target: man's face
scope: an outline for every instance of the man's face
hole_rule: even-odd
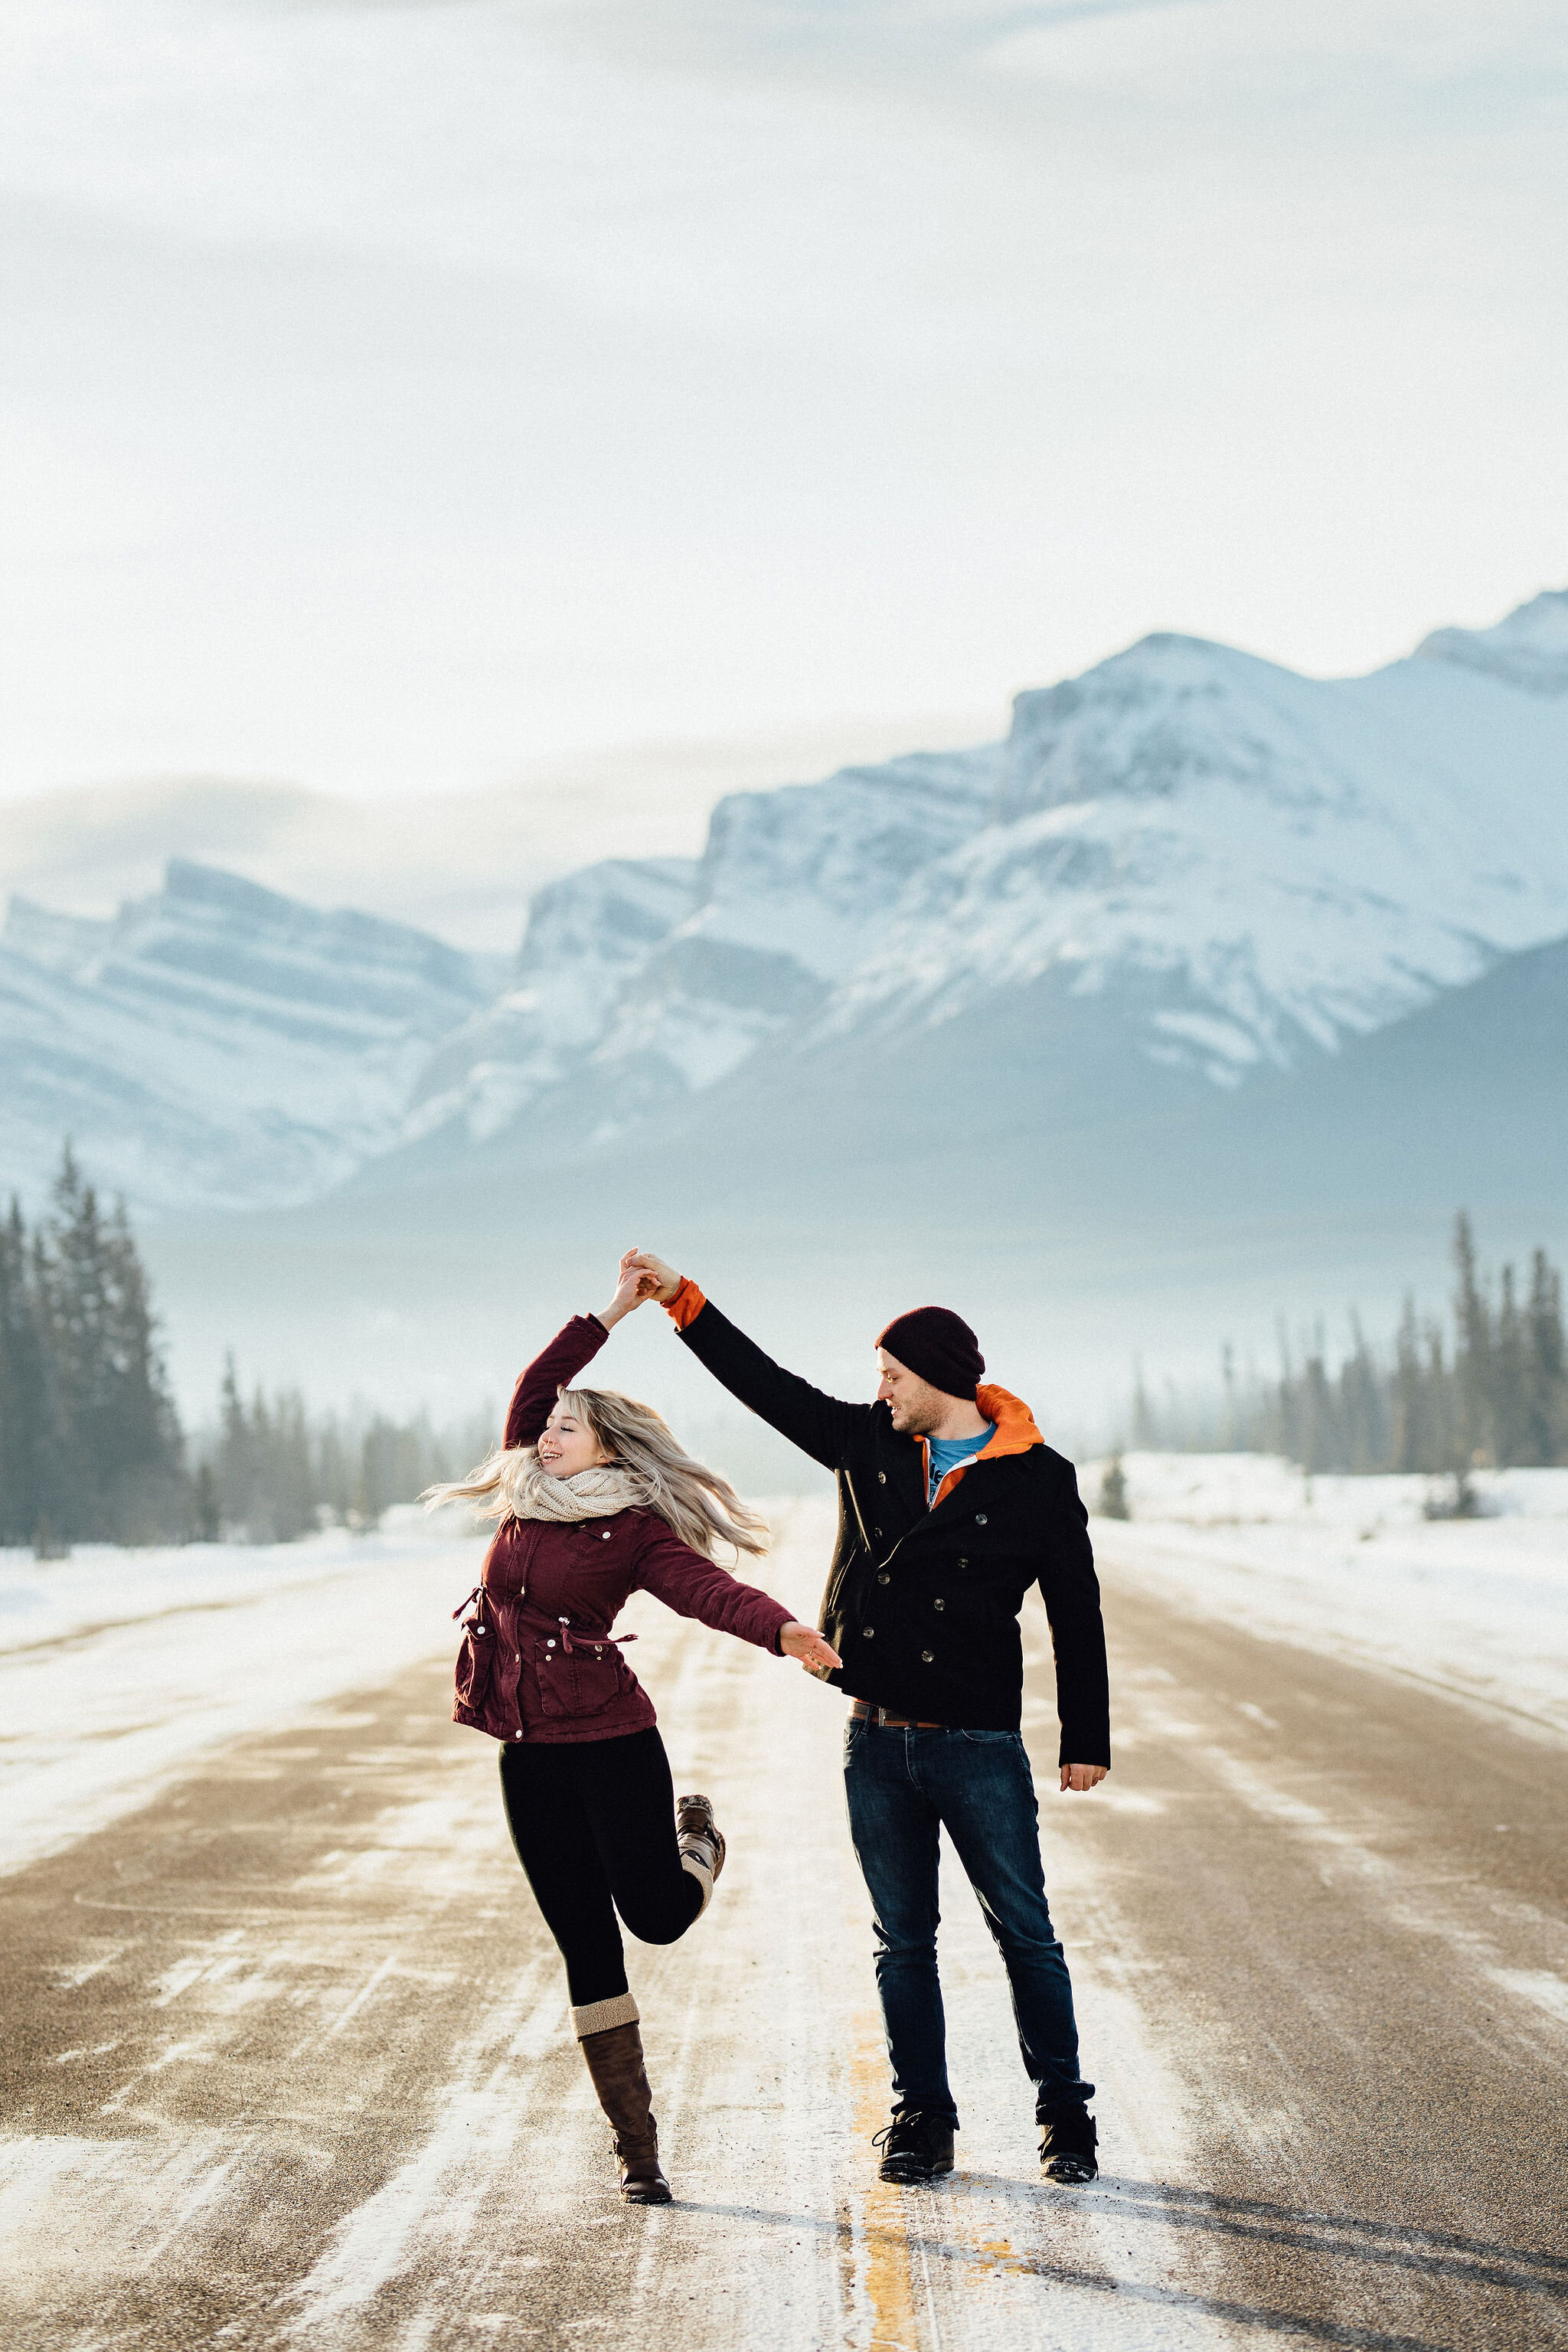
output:
[[[953,1399],[919,1378],[883,1349],[877,1349],[880,1377],[877,1392],[878,1400],[889,1403],[894,1430],[916,1436],[930,1435],[953,1409]]]

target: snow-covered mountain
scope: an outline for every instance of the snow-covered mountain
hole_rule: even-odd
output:
[[[1540,596],[1493,630],[1439,632],[1410,657],[1363,679],[1316,681],[1227,647],[1180,636],[1152,635],[1077,679],[1017,698],[1009,738],[965,755],[913,758],[719,805],[703,859],[684,884],[675,869],[592,868],[542,898],[524,949],[515,1043],[487,1024],[467,1070],[459,1040],[444,1048],[410,1132],[469,1142],[499,1134],[502,1102],[520,1141],[612,1142],[742,1071],[763,1085],[787,1063],[883,1036],[930,1034],[1032,1002],[1037,1084],[1048,1087],[1054,1032],[1076,1056],[1168,1070],[1226,1089],[1262,1071],[1290,1069],[1474,979],[1497,959],[1568,931],[1568,592]],[[658,932],[626,923],[627,875],[642,871],[658,892]],[[531,1021],[569,1041],[569,1051],[542,1051]],[[545,971],[570,984],[570,1011],[542,985]],[[552,944],[570,908],[570,954]]]
[[[0,937],[0,1186],[37,1198],[68,1134],[93,1179],[154,1210],[199,1203],[239,1207],[306,1199],[327,1190],[397,1138],[417,1076],[434,1045],[494,990],[494,969],[416,931],[350,911],[323,914],[228,875],[175,860],[162,890],[101,922],[69,919],[14,898]]]
[[[31,1184],[69,1129],[93,1170],[146,1203],[300,1202],[374,1168],[378,1186],[436,1180],[481,1152],[566,1162],[678,1132],[699,1113],[769,1126],[785,1104],[802,1150],[830,1150],[841,1112],[873,1129],[897,1096],[923,1133],[995,1114],[1020,1133],[1092,1124],[1113,1102],[1203,1103],[1310,1069],[1568,928],[1568,591],[1541,595],[1488,631],[1439,630],[1406,659],[1357,680],[1315,680],[1215,643],[1157,635],[1058,686],[1018,697],[1008,738],[969,752],[920,754],[719,803],[700,860],[611,858],[552,884],[535,898],[516,965],[503,977],[417,933],[357,916],[326,916],[202,868],[173,866],[165,891],[97,926],[15,902],[0,946],[0,1174]]]
[[[1359,680],[1316,682],[1225,647],[1180,637],[1152,636],[1070,684],[1019,698],[985,829],[912,881],[890,923],[825,1012],[824,1032],[841,1034],[871,1023],[942,1022],[1055,972],[1079,995],[1109,995],[1137,982],[1139,1051],[1155,1062],[1188,1063],[1221,1085],[1375,1028],[1483,970],[1490,959],[1568,930],[1568,705],[1545,663],[1503,670],[1461,633],[1445,632],[1446,647]],[[1568,598],[1539,600],[1554,618]]]
[[[608,1127],[621,1132],[629,1116],[712,1086],[767,1046],[804,1040],[918,877],[984,825],[996,760],[991,749],[965,753],[910,755],[879,768],[845,770],[822,783],[728,796],[715,809],[700,861],[606,861],[548,887],[534,899],[512,986],[495,1007],[440,1049],[422,1079],[407,1129],[410,1140],[449,1130],[455,1139],[487,1140],[549,1099],[569,1132],[586,1116],[590,1134],[605,1128],[603,1103],[612,1096]]]

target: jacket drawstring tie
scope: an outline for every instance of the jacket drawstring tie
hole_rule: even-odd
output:
[[[607,1644],[623,1644],[636,1640],[637,1636],[635,1632],[623,1634],[607,1633],[593,1636],[588,1645],[597,1650]],[[569,1618],[561,1615],[557,1620],[562,1629],[562,1646],[563,1654],[572,1654],[574,1651],[574,1645],[572,1639]]]

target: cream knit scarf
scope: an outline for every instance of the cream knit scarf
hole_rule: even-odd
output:
[[[653,1498],[652,1483],[643,1475],[618,1465],[600,1465],[564,1479],[543,1471],[531,1449],[521,1449],[515,1468],[509,1463],[502,1477],[502,1493],[512,1515],[521,1519],[563,1524],[601,1517],[649,1504]]]

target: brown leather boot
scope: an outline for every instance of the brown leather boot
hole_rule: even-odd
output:
[[[626,2201],[645,2205],[670,2202],[672,2194],[659,2165],[657,2135],[635,2001],[629,1994],[573,2011],[583,2052],[599,2102],[614,2130],[614,2151],[620,2168],[620,2193]],[[622,2011],[621,2019],[601,2030],[581,2031],[584,2021],[597,2026],[599,2018],[611,2010]]]

